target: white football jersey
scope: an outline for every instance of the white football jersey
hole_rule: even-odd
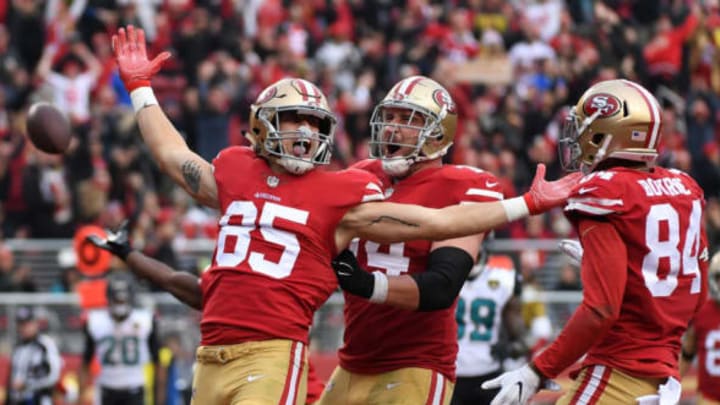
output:
[[[516,285],[516,273],[511,259],[506,256],[492,256],[481,273],[476,278],[467,280],[461,290],[458,300],[456,311],[456,318],[458,325],[458,344],[459,348],[456,363],[458,377],[468,377],[485,375],[499,370],[501,366],[500,362],[492,356],[491,349],[498,341],[502,320],[502,313],[506,303],[515,295]]]
[[[153,316],[150,311],[143,309],[133,309],[129,316],[122,321],[116,322],[110,315],[107,309],[90,311],[87,320],[87,329],[95,344],[95,355],[101,365],[101,369],[96,381],[99,386],[117,389],[145,386],[145,376],[144,367],[150,360],[149,340],[153,327]]]

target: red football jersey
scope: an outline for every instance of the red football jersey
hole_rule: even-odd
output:
[[[217,243],[211,267],[202,274],[203,310],[201,328],[203,345],[235,344],[247,341],[282,338],[306,342],[314,313],[337,287],[336,277],[330,265],[332,259],[337,253],[334,236],[337,225],[349,209],[363,202],[382,200],[383,196],[378,179],[371,174],[360,170],[333,172],[317,169],[300,176],[274,173],[263,159],[246,147],[232,147],[222,151],[213,162],[221,215]]]
[[[678,360],[682,336],[705,296],[706,265],[701,265],[698,257],[706,254],[706,239],[701,219],[704,203],[703,191],[689,176],[678,170],[657,167],[650,172],[619,167],[589,174],[583,178],[573,191],[565,209],[571,221],[577,222],[577,216],[602,217],[614,226],[627,249],[628,264],[627,277],[619,318],[604,337],[589,350],[582,366],[598,364],[614,367],[636,376],[657,377],[678,376]],[[602,286],[585,284],[586,294],[599,294]]]
[[[379,373],[407,367],[419,367],[431,369],[441,373],[451,380],[455,379],[455,360],[457,352],[457,325],[455,319],[455,305],[448,309],[428,312],[418,312],[399,309],[390,306],[373,304],[366,300],[346,293],[345,317],[346,327],[343,346],[339,352],[340,365],[351,372],[364,373]],[[385,181],[387,201],[416,204],[432,208],[440,208],[465,202],[480,202],[501,200],[503,196],[497,179],[491,174],[475,168],[447,165],[442,167],[424,169],[395,184],[390,184],[387,178],[378,176]],[[358,244],[352,243],[360,264],[368,271],[381,271],[392,276],[416,273],[425,271],[432,241],[422,240],[384,245],[361,239]],[[381,165],[379,161],[364,161],[354,165],[381,175]]]
[[[712,300],[707,300],[698,313],[693,323],[698,357],[698,389],[705,397],[716,401],[720,401],[720,304]]]

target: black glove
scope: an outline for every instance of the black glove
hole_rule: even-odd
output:
[[[91,235],[86,238],[88,240],[96,246],[109,252],[125,261],[127,257],[132,250],[128,236],[128,221],[124,221],[116,231],[105,230],[108,238],[104,239],[96,235]]]
[[[361,267],[353,253],[350,250],[346,249],[332,260],[332,266],[334,270],[340,286],[346,292],[369,299],[373,294],[375,282],[375,278],[372,273],[366,271]]]

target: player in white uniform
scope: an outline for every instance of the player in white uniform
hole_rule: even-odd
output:
[[[114,277],[109,279],[107,288],[108,308],[89,311],[85,328],[85,348],[83,356],[83,366],[80,376],[81,387],[85,387],[88,380],[90,364],[94,356],[100,362],[100,371],[95,380],[95,403],[101,405],[145,405],[145,365],[152,360],[158,373],[163,369],[158,366],[158,355],[159,347],[153,313],[145,309],[133,308],[133,292],[132,281],[127,277]],[[156,404],[164,403],[162,389],[157,389]],[[155,387],[164,387],[164,378],[156,376]]]
[[[456,318],[458,325],[458,341],[459,349],[456,362],[457,370],[457,379],[451,405],[467,405],[488,404],[497,392],[480,389],[482,382],[497,377],[503,371],[502,362],[505,358],[513,358],[526,355],[526,347],[521,340],[523,326],[520,301],[521,287],[520,275],[516,270],[510,257],[502,255],[493,255],[488,258],[487,262],[476,265],[461,290],[457,303]]]

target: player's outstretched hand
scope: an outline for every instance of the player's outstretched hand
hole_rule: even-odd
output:
[[[540,162],[537,167],[536,173],[529,191],[524,195],[530,214],[533,215],[547,211],[553,208],[563,206],[566,202],[572,189],[584,175],[579,172],[569,174],[556,181],[549,181],[545,180],[546,166]]]
[[[572,263],[577,266],[580,266],[584,250],[582,246],[579,241],[570,239],[564,239],[559,242],[558,246],[561,252],[562,252],[571,259]]]
[[[480,387],[484,389],[500,389],[499,393],[492,399],[491,405],[523,405],[527,404],[532,396],[541,388],[549,389],[555,391],[559,390],[559,386],[552,380],[546,380],[542,387],[540,387],[542,380],[540,376],[527,364],[518,369],[506,372],[492,380],[486,381]]]
[[[169,52],[162,52],[153,59],[149,61],[146,50],[146,44],[144,31],[131,25],[126,28],[118,28],[118,33],[112,36],[112,47],[115,58],[119,68],[120,76],[129,93],[140,87],[149,87],[151,78],[160,70],[162,65],[171,55]]]
[[[105,230],[108,238],[104,239],[96,235],[91,235],[86,238],[96,246],[100,248],[108,251],[124,260],[126,259],[128,255],[132,250],[128,236],[128,221],[124,221],[116,231]]]

